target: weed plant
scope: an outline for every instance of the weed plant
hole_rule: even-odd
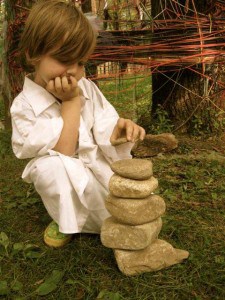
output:
[[[202,115],[204,116],[195,115],[192,117],[189,130],[192,134],[197,136],[202,135],[206,135],[210,133],[215,133],[219,135],[223,134],[225,129],[225,124],[224,111],[216,111],[211,108],[206,108],[205,111],[205,118],[203,112]]]
[[[169,116],[167,112],[160,106],[158,106],[158,108],[156,110],[155,115],[153,119],[147,127],[146,129],[147,131],[148,132],[152,134],[158,134],[168,132],[172,132],[174,128],[174,126],[169,118]]]
[[[166,200],[167,210],[163,218],[163,226],[159,237],[170,242],[173,246],[190,251],[190,257],[182,263],[157,272],[142,274],[138,276],[128,277],[124,275],[118,270],[112,250],[104,247],[101,243],[98,235],[84,234],[76,234],[71,243],[61,249],[50,249],[43,242],[43,231],[50,221],[49,217],[43,206],[40,198],[31,185],[24,183],[21,179],[21,173],[27,161],[17,160],[9,149],[10,133],[5,133],[4,142],[1,147],[6,149],[1,156],[0,185],[1,194],[0,207],[0,299],[13,300],[57,299],[62,300],[77,299],[91,300],[95,299],[114,300],[172,300],[188,300],[192,299],[201,300],[221,300],[225,298],[225,182],[224,158],[213,156],[196,157],[182,153],[157,157],[153,159],[154,171],[154,176],[159,179],[159,187],[156,192]]]

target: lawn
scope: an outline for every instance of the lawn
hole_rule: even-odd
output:
[[[129,118],[135,121],[144,116],[150,119],[149,113],[149,109],[151,101],[152,89],[152,85],[151,76],[144,73],[138,75],[130,74],[125,75],[108,79],[103,79],[98,81],[101,90],[105,96],[116,109],[121,117]]]
[[[163,218],[163,225],[160,238],[169,241],[173,246],[190,251],[190,257],[185,262],[157,272],[142,274],[138,276],[128,277],[124,275],[118,270],[112,250],[104,247],[100,241],[99,236],[87,234],[75,234],[73,241],[62,249],[50,249],[43,242],[43,232],[50,220],[43,206],[39,197],[30,185],[23,182],[20,177],[26,161],[17,160],[13,155],[10,148],[10,133],[0,131],[1,146],[0,185],[1,194],[0,203],[0,295],[0,299],[28,300],[39,299],[80,299],[91,300],[95,299],[114,300],[124,299],[129,300],[161,300],[168,299],[186,300],[193,299],[200,300],[225,299],[225,195],[225,157],[219,153],[202,149],[197,151],[195,146],[188,143],[180,143],[180,147],[176,151],[152,158],[154,169],[154,176],[159,179],[159,187],[156,192],[166,200],[167,210]]]

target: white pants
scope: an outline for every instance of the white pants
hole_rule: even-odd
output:
[[[108,193],[108,192],[96,178],[90,169],[84,167],[89,179],[83,195],[90,205],[91,209],[83,206],[70,180],[62,161],[59,156],[47,156],[34,162],[34,164],[30,173],[30,177],[46,208],[50,216],[59,226],[60,232],[69,234],[70,233],[86,232],[87,233],[99,233],[103,220],[111,215],[108,212],[105,208],[104,201]]]

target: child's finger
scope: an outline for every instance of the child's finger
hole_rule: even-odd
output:
[[[71,85],[72,89],[75,89],[77,86],[77,81],[75,77],[71,76],[70,77]]]
[[[133,135],[132,133],[131,141],[134,142],[140,138],[140,127],[136,125],[133,130]]]
[[[64,92],[70,91],[70,86],[68,80],[69,79],[65,76],[64,75],[61,79],[62,84],[62,88]]]
[[[54,80],[50,80],[47,84],[46,89],[47,90],[50,92],[53,92],[55,89]]]
[[[60,93],[62,90],[62,82],[60,77],[56,77],[55,80],[55,88],[56,92]]]
[[[71,88],[74,93],[74,97],[75,95],[76,97],[80,95],[82,95],[82,93],[80,93],[80,89],[77,83],[77,79],[75,77],[71,76],[70,75],[71,84]]]
[[[132,141],[134,128],[133,122],[129,120],[126,120],[126,136],[128,141]]]
[[[118,133],[122,132],[126,127],[126,121],[129,121],[123,118],[119,118],[117,122],[116,128],[117,126]]]
[[[145,137],[146,133],[144,128],[140,127],[139,126],[140,130],[140,140],[142,140],[143,141]]]
[[[117,146],[122,144],[127,143],[127,141],[126,137],[123,137],[115,139],[110,138],[110,141],[113,146]]]
[[[126,121],[122,118],[119,118],[115,127],[114,128],[110,138],[110,142],[113,144],[121,135],[122,131],[124,127],[124,121]]]
[[[118,137],[118,129],[115,127],[111,135],[110,140],[111,143],[115,141]]]

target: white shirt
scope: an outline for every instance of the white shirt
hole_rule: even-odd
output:
[[[72,166],[75,161],[73,157],[66,156],[58,152],[51,150],[56,144],[60,136],[63,126],[63,120],[61,116],[61,105],[56,98],[43,88],[26,77],[24,83],[23,90],[15,99],[12,105],[11,110],[13,132],[12,137],[12,146],[15,154],[19,159],[33,158],[27,165],[22,175],[23,179],[28,182],[32,182],[30,175],[34,162],[39,159],[48,155],[56,155],[60,157],[75,189],[83,205],[88,208],[87,200],[82,197],[83,193],[88,181],[88,177],[85,168],[89,168],[104,187],[108,189],[108,183],[112,173],[109,164],[114,161],[125,158],[131,158],[130,151],[134,143],[128,143],[114,147],[110,143],[110,136],[119,117],[116,111],[93,82],[84,78],[81,79],[78,83],[84,94],[84,104],[82,110],[80,119],[79,138],[78,148],[76,154],[76,166]]]

